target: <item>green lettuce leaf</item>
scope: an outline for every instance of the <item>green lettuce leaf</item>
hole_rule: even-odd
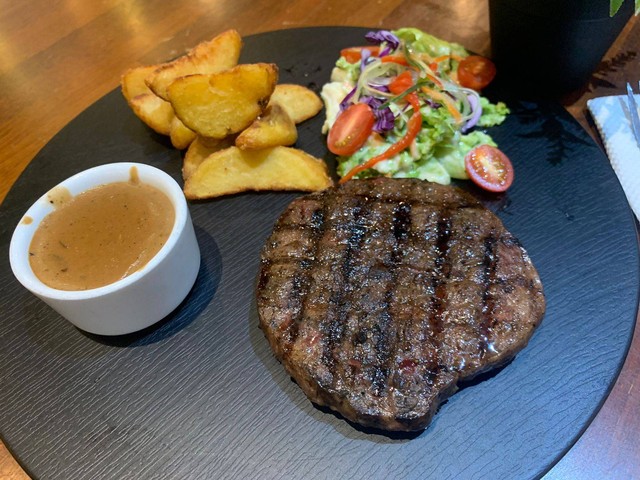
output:
[[[501,124],[505,120],[506,116],[511,112],[504,102],[497,102],[496,104],[492,104],[489,100],[484,97],[480,97],[480,103],[482,107],[482,115],[478,121],[477,125],[481,127],[489,127]]]
[[[347,77],[355,84],[357,81],[360,74],[360,62],[353,63],[349,63],[345,58],[341,56],[336,62],[336,67],[337,67],[343,70],[347,73]]]
[[[399,38],[409,45],[417,52],[426,53],[434,57],[445,55],[452,54],[464,57],[468,56],[468,52],[460,44],[445,41],[422,31],[416,28],[402,28],[392,32]]]

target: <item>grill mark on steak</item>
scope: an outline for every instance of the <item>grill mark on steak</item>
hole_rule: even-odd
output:
[[[394,367],[395,359],[402,335],[402,325],[394,325],[391,320],[395,317],[392,313],[394,301],[398,298],[396,294],[398,283],[398,270],[403,254],[403,244],[407,241],[411,228],[411,205],[401,201],[393,210],[392,229],[395,242],[390,246],[389,263],[388,267],[389,273],[389,284],[385,294],[385,308],[383,312],[381,326],[382,331],[379,340],[376,345],[377,352],[376,356],[378,361],[374,375],[372,386],[375,395],[382,396],[392,388],[393,375],[389,374],[395,371]],[[389,329],[395,326],[395,334],[388,334]]]
[[[263,250],[258,287],[258,309],[261,326],[278,359],[312,401],[327,406],[364,425],[393,430],[417,430],[426,427],[442,401],[455,392],[457,383],[508,361],[525,345],[544,314],[544,297],[537,273],[524,249],[493,214],[462,190],[417,180],[357,180],[293,201],[278,221]]]
[[[437,225],[439,216],[434,209],[423,204],[414,204],[412,211],[415,227],[403,247],[404,255],[397,282],[397,307],[394,313],[401,324],[399,344],[396,354],[398,365],[392,382],[396,392],[400,389],[408,389],[416,395],[428,395],[433,383],[438,362],[431,355],[435,348],[435,329],[433,323],[435,279],[437,275],[433,269],[433,259],[437,257],[437,237],[432,226]],[[394,402],[400,411],[406,411],[416,406],[416,397],[395,393]],[[419,265],[432,265],[425,269]]]
[[[367,229],[363,223],[365,208],[359,203],[353,210],[353,215],[347,228],[348,234],[346,245],[346,249],[342,258],[342,262],[339,266],[340,274],[338,278],[339,282],[334,287],[334,292],[330,299],[330,307],[327,312],[328,321],[321,324],[320,331],[326,335],[326,341],[323,348],[322,361],[328,370],[335,370],[335,359],[334,350],[336,345],[343,336],[345,328],[344,322],[346,313],[342,308],[343,300],[349,293],[349,280],[354,268],[353,258],[357,249],[361,245]],[[333,376],[332,386],[335,387],[338,376]]]
[[[307,294],[310,286],[309,271],[315,264],[317,257],[317,253],[319,246],[319,242],[317,242],[317,238],[322,235],[324,224],[324,208],[314,209],[311,215],[310,223],[308,228],[309,234],[314,240],[314,247],[309,259],[300,260],[300,274],[296,278],[294,286],[302,301],[298,308],[299,313],[293,320],[290,326],[287,346],[285,352],[285,356],[289,353],[298,336],[299,330],[299,326],[305,314],[309,297]]]
[[[314,220],[316,227],[314,231],[315,235],[316,247],[314,254],[314,268],[308,271],[305,280],[307,287],[308,293],[303,304],[302,316],[306,321],[304,334],[301,338],[297,337],[295,348],[304,354],[309,356],[309,367],[318,369],[321,373],[318,387],[327,388],[336,380],[335,365],[329,343],[333,343],[335,328],[328,324],[335,312],[335,305],[341,300],[336,296],[334,286],[342,281],[340,274],[344,275],[344,270],[334,262],[335,256],[325,257],[322,253],[329,244],[335,251],[338,260],[342,260],[346,257],[348,241],[344,242],[341,233],[337,227],[343,219],[332,218],[331,214],[342,200],[333,197],[329,202],[324,203],[322,211],[315,213]],[[350,207],[356,212],[359,208],[357,204]],[[335,325],[339,325],[336,320]]]
[[[393,228],[394,235],[398,243],[394,246],[394,250],[396,250],[396,256],[399,245],[399,243],[407,239],[411,229],[411,215],[412,205],[404,202],[402,202],[394,209]]]
[[[493,231],[492,231],[484,240],[484,250],[482,284],[481,306],[482,316],[479,327],[479,345],[481,358],[485,356],[487,349],[492,349],[489,326],[491,322],[491,317],[494,307],[493,299],[488,288],[495,282],[495,276],[496,260],[495,251],[497,239]]]
[[[366,198],[367,204],[366,233],[353,257],[353,261],[358,265],[350,273],[345,289],[347,293],[342,309],[346,328],[341,344],[337,346],[337,355],[351,364],[352,368],[345,372],[340,390],[346,397],[352,392],[370,392],[375,396],[381,396],[385,387],[387,374],[381,360],[387,347],[389,327],[393,325],[388,310],[389,304],[388,291],[392,282],[389,267],[392,263],[392,250],[394,223],[387,212],[393,205],[383,205],[372,195]],[[367,409],[368,397],[357,400],[363,402],[362,409]]]
[[[273,254],[263,256],[261,262],[261,273],[258,280],[258,291],[263,292],[269,288],[269,280],[278,279],[285,274],[282,269],[273,271],[280,265],[288,275],[289,283],[282,281],[286,286],[283,291],[271,292],[272,308],[278,308],[289,313],[281,318],[281,322],[272,326],[277,339],[273,338],[272,345],[282,358],[287,357],[298,335],[298,328],[305,314],[305,304],[309,297],[309,272],[314,268],[319,246],[316,238],[322,234],[324,211],[328,206],[311,201],[300,200],[287,219],[277,225],[265,247],[265,253],[273,252]],[[278,255],[283,248],[287,255]]]
[[[432,301],[433,308],[431,318],[431,328],[436,339],[436,343],[439,344],[443,330],[443,314],[445,307],[445,300],[446,286],[451,269],[451,264],[448,260],[449,246],[452,225],[451,224],[450,211],[447,209],[441,212],[437,224],[435,270],[432,278],[434,294]],[[432,376],[436,376],[440,370],[448,367],[438,362]]]
[[[388,378],[386,391],[388,396],[389,410],[397,412],[397,420],[399,424],[409,426],[412,421],[412,413],[419,403],[432,396],[438,363],[431,356],[434,344],[434,331],[430,315],[420,320],[415,311],[433,310],[433,279],[435,275],[433,271],[419,271],[414,269],[412,263],[412,255],[434,256],[437,248],[437,239],[433,237],[429,228],[422,230],[413,227],[414,221],[419,226],[425,223],[436,222],[433,206],[421,201],[415,201],[410,203],[401,203],[397,211],[401,214],[394,224],[394,233],[397,240],[394,246],[393,290],[389,290],[390,294],[390,314],[395,319],[396,327],[395,343],[386,364]],[[424,247],[425,238],[431,241],[429,249]],[[421,342],[416,342],[416,338],[420,338]]]

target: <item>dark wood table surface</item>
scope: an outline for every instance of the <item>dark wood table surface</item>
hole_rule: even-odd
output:
[[[99,2],[80,0],[25,0],[15,2],[3,1],[0,11],[0,169],[0,202],[38,151],[63,127],[78,114],[118,85],[121,73],[128,67],[159,62],[176,56],[201,41],[229,28],[235,28],[243,35],[296,27],[338,25],[394,29],[404,26],[415,26],[447,40],[458,42],[481,54],[490,55],[488,6],[485,0],[417,1],[385,0],[352,1],[296,0],[285,2],[274,0],[165,1],[161,0],[103,0]],[[545,479],[640,479],[640,335],[637,330],[623,369],[611,393],[593,422],[571,450],[547,475]],[[600,144],[598,134],[586,108],[586,101],[592,97],[624,93],[626,79],[640,79],[640,18],[633,17],[608,52],[589,83],[583,88],[560,99],[563,105]],[[24,479],[28,477],[0,441],[0,479]]]

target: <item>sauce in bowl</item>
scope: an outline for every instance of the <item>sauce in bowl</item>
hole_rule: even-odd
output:
[[[29,247],[29,262],[34,273],[44,284],[59,290],[86,290],[101,287],[117,281],[140,269],[154,257],[166,242],[172,230],[175,220],[175,209],[167,195],[153,186],[140,182],[134,166],[129,181],[116,182],[98,186],[74,196],[63,188],[51,193],[49,200],[56,208],[42,220],[34,235]]]

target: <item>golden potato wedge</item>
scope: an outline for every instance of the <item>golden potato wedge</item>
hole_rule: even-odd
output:
[[[228,137],[224,139],[208,139],[204,137],[198,136],[189,146],[186,152],[183,160],[182,175],[184,180],[186,181],[206,158],[213,153],[229,147],[233,145],[233,137]]]
[[[184,125],[180,119],[174,116],[171,122],[170,134],[169,132],[172,145],[177,149],[181,150],[186,148],[194,141],[197,136],[195,132],[194,132]]]
[[[269,103],[277,103],[281,105],[289,115],[292,120],[297,124],[314,116],[322,109],[323,103],[319,96],[311,90],[303,86],[294,84],[278,84],[275,88]]]
[[[278,103],[269,105],[263,115],[259,117],[248,127],[237,136],[235,143],[236,146],[242,149],[260,149],[278,146],[286,146],[293,145],[296,141],[298,136],[296,126],[283,107],[282,108]]]
[[[185,196],[189,199],[202,199],[249,191],[276,190],[313,191],[322,190],[332,185],[325,162],[297,149],[282,146],[261,150],[242,150],[234,146],[209,155],[185,182],[184,188]]]
[[[149,74],[154,71],[157,67],[155,64],[150,66],[137,67],[127,70],[121,77],[121,88],[123,95],[127,100],[129,102],[138,95],[147,94],[153,94],[152,90],[146,85],[145,80]]]
[[[277,82],[278,70],[274,64],[258,63],[239,65],[223,72],[207,75],[199,74],[178,78],[168,88],[169,99],[176,114],[186,126],[200,135],[213,138],[222,138],[245,129],[264,111]]]
[[[144,93],[133,97],[129,100],[129,104],[136,116],[156,132],[163,135],[169,135],[172,130],[172,121],[176,120],[171,104],[152,93]]]
[[[209,41],[200,43],[186,54],[170,62],[157,66],[146,78],[146,83],[154,93],[164,99],[168,100],[167,88],[176,78],[194,74],[211,74],[229,69],[237,65],[242,47],[242,39],[236,30],[230,29],[220,34]]]

